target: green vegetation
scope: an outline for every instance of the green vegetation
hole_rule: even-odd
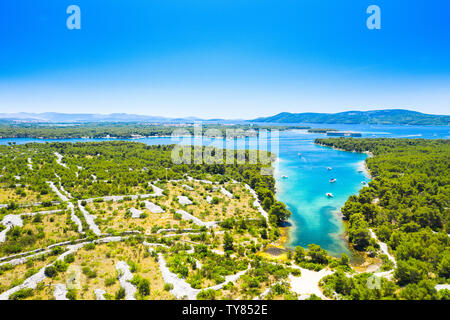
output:
[[[398,287],[395,283],[384,278],[370,278],[373,276],[369,273],[365,273],[349,277],[343,271],[337,271],[337,272],[322,279],[324,293],[329,296],[332,296],[335,292],[341,299],[350,300],[371,300],[392,299],[396,299],[395,292],[398,288]],[[373,281],[373,287],[369,286]]]
[[[438,294],[434,288],[435,284],[450,283],[450,242],[448,234],[450,230],[450,213],[449,209],[450,195],[450,140],[396,139],[357,139],[341,138],[339,139],[317,139],[316,143],[349,151],[370,152],[374,156],[367,159],[367,165],[373,177],[372,181],[355,196],[350,197],[342,209],[343,216],[349,222],[348,227],[349,239],[356,249],[371,254],[378,251],[379,245],[371,235],[369,229],[373,229],[380,241],[385,242],[393,253],[397,261],[397,265],[393,274],[396,284],[403,289],[396,297],[412,299],[438,298]],[[345,297],[376,298],[365,294],[358,289],[357,280],[346,284],[340,293]],[[392,290],[390,289],[381,295],[388,298],[392,298]],[[393,263],[384,264],[383,269],[392,269]],[[334,275],[328,284],[338,280],[339,275]],[[352,289],[358,291],[351,293]]]
[[[11,300],[22,300],[30,297],[33,296],[33,290],[28,288],[27,289],[23,289],[19,290],[12,294],[9,298]]]
[[[390,110],[360,111],[351,111],[332,114],[322,113],[292,113],[284,112],[271,117],[259,118],[252,121],[256,122],[287,123],[309,123],[332,124],[387,124],[397,125],[403,124],[412,125],[450,125],[450,116],[425,114],[407,110],[398,110]]]
[[[366,152],[372,155],[366,162],[374,179],[355,196],[350,197],[341,211],[348,224],[348,236],[352,246],[379,268],[376,273],[359,273],[352,269],[349,256],[331,257],[318,245],[310,244],[307,249],[298,247],[293,250],[279,249],[280,229],[291,214],[285,204],[276,200],[274,179],[269,164],[243,164],[197,163],[193,160],[196,151],[207,152],[206,148],[187,147],[187,162],[176,164],[172,161],[175,146],[150,146],[135,142],[114,141],[97,143],[55,143],[0,146],[0,219],[14,217],[22,223],[9,228],[4,242],[0,243],[1,257],[54,246],[42,255],[16,266],[8,263],[0,266],[0,293],[19,285],[43,268],[46,277],[34,290],[22,289],[10,295],[9,299],[48,299],[53,297],[54,284],[82,282],[76,290],[68,286],[67,299],[95,299],[94,288],[103,290],[105,299],[125,299],[126,295],[118,280],[117,261],[126,261],[133,276],[131,282],[136,288],[136,299],[174,299],[174,284],[165,283],[159,270],[163,258],[168,269],[193,288],[199,290],[197,299],[295,299],[299,297],[290,286],[289,276],[298,277],[306,269],[329,274],[320,281],[323,294],[334,299],[449,299],[449,291],[437,291],[435,285],[450,283],[449,217],[450,181],[449,170],[450,145],[448,140],[341,139],[317,139],[316,143],[351,151]],[[245,184],[254,190],[268,216],[267,220],[254,204],[255,200]],[[121,242],[87,243],[111,235],[120,236]],[[81,243],[76,251],[58,259],[67,249],[67,244]],[[186,196],[193,204],[180,203],[178,196]],[[196,223],[185,216],[180,209],[201,221]],[[161,208],[160,212],[149,210],[150,202]],[[92,222],[99,228],[100,234],[92,232]],[[310,295],[309,299],[319,299],[324,296]],[[247,151],[243,155],[248,161],[251,154]],[[80,220],[80,225],[75,224],[73,216]],[[60,196],[51,188],[52,182]],[[224,195],[225,188],[232,196]],[[213,153],[221,157],[216,148]],[[220,289],[212,290],[218,284]]]
[[[60,139],[81,138],[85,137],[94,138],[114,137],[123,139],[145,137],[170,136],[174,131],[179,133],[183,130],[190,134],[194,134],[194,130],[198,130],[191,124],[181,125],[160,125],[133,122],[129,123],[94,123],[72,124],[59,125],[27,123],[15,124],[0,124],[0,138],[28,138],[51,139]],[[282,125],[276,126],[254,125],[227,125],[205,124],[202,127],[202,134],[215,136],[218,132],[223,137],[227,136],[232,137],[255,136],[261,130],[267,130],[276,129],[281,131],[295,129],[308,129],[311,127],[299,126],[286,126]]]
[[[308,132],[311,133],[323,133],[339,131],[338,129],[334,129],[320,128],[311,128],[313,129],[308,129]]]
[[[131,282],[136,288],[136,299],[173,298],[173,284],[164,283],[159,270],[159,253],[163,256],[169,269],[193,288],[202,290],[198,297],[218,298],[233,295],[237,289],[237,296],[255,298],[268,289],[272,298],[295,298],[286,282],[289,273],[298,274],[298,270],[291,270],[280,264],[269,262],[257,255],[266,246],[281,236],[279,227],[291,215],[284,204],[275,200],[275,181],[272,175],[270,162],[266,164],[250,164],[250,152],[234,153],[234,158],[245,157],[245,164],[197,163],[194,159],[196,149],[188,147],[184,163],[175,164],[172,160],[175,146],[149,146],[138,142],[110,141],[97,143],[32,143],[21,145],[0,145],[0,219],[13,217],[18,225],[9,229],[4,242],[0,243],[0,253],[2,257],[18,254],[31,255],[33,250],[43,250],[52,245],[47,257],[36,265],[34,261],[14,267],[6,264],[1,268],[0,293],[15,287],[43,268],[45,277],[36,289],[16,292],[13,299],[52,299],[54,284],[69,283],[66,297],[72,300],[96,298],[95,289],[103,290],[105,299],[125,299],[125,291],[120,286],[115,266],[118,260],[126,261],[133,275]],[[207,288],[225,283],[227,277],[248,272],[253,276],[241,280],[239,284],[227,283],[221,293]],[[216,223],[210,228],[196,224],[177,212],[180,208],[205,223]],[[110,243],[106,244],[87,242],[109,236],[120,236],[123,244]],[[246,183],[252,188],[268,213],[269,219],[265,218],[255,205],[254,195],[247,189]],[[58,259],[68,246],[78,244],[77,250]],[[142,245],[143,241],[159,245],[153,253]],[[177,196],[183,196],[191,200],[193,204],[181,204]],[[150,202],[160,207],[162,212],[153,212],[148,207]],[[256,276],[262,279],[255,289],[253,281]],[[100,234],[92,230],[93,223],[99,228]],[[264,157],[273,160],[273,155],[264,153]],[[211,155],[219,154],[216,148]],[[231,195],[223,194],[225,188]],[[138,212],[139,217],[132,216]]]

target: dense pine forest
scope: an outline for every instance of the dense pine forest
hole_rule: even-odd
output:
[[[97,138],[112,137],[125,139],[139,137],[170,136],[176,130],[180,135],[180,130],[184,130],[186,134],[194,134],[196,129],[193,123],[183,124],[162,124],[140,123],[135,122],[129,123],[99,123],[64,124],[46,124],[26,123],[16,124],[6,123],[0,124],[0,138],[28,138],[51,139],[90,138]],[[201,129],[197,129],[196,133],[199,132],[203,135],[217,136],[218,133],[221,136],[235,137],[256,136],[259,130],[273,130],[308,129],[311,127],[299,126],[286,126],[282,125],[278,126],[250,125],[226,125],[204,124]]]
[[[367,159],[367,166],[372,176],[372,181],[355,196],[351,196],[342,209],[342,213],[348,222],[348,238],[356,250],[364,251],[371,255],[379,249],[375,240],[371,235],[371,228],[381,242],[385,242],[393,253],[397,262],[394,273],[395,283],[403,290],[385,290],[382,296],[410,299],[434,299],[439,298],[434,286],[439,283],[450,283],[450,213],[449,209],[450,195],[450,140],[400,139],[361,139],[339,138],[337,139],[317,139],[315,143],[348,151],[367,152],[372,156]],[[337,285],[344,296],[361,299],[361,287],[356,279],[344,279],[336,274],[329,280],[335,290]],[[385,269],[393,268],[392,262],[387,259]]]
[[[84,287],[68,286],[63,298],[72,299],[267,299],[334,299],[338,300],[397,299],[450,299],[450,290],[445,288],[450,283],[449,216],[449,166],[450,146],[448,140],[366,139],[338,138],[316,140],[317,144],[349,151],[368,153],[367,164],[373,179],[355,196],[351,196],[342,209],[351,246],[364,258],[363,264],[351,264],[349,256],[332,257],[320,246],[310,243],[307,248],[286,248],[282,229],[291,214],[285,204],[276,200],[272,163],[275,157],[265,152],[258,155],[270,161],[252,163],[252,151],[233,151],[231,164],[227,154],[216,148],[167,145],[150,146],[142,143],[122,141],[72,143],[34,143],[0,146],[0,299],[52,299],[58,296],[57,289],[77,278]],[[125,284],[120,278],[128,267],[133,277]],[[123,287],[129,284],[137,290],[134,295],[126,295]],[[182,152],[186,152],[183,163],[173,159]]]

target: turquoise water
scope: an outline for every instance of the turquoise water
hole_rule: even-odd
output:
[[[279,200],[287,204],[292,213],[291,221],[292,225],[288,246],[300,245],[304,247],[311,243],[318,244],[333,254],[349,253],[346,241],[342,238],[343,226],[339,213],[340,209],[350,195],[357,194],[362,185],[362,181],[370,181],[365,173],[364,166],[365,154],[345,152],[315,145],[311,135],[288,132],[280,142],[279,170],[277,174],[277,195]],[[334,198],[327,197],[325,193],[332,193]],[[334,184],[328,181],[333,178],[337,180]],[[283,174],[289,178],[283,179]],[[357,172],[364,169],[364,173]],[[297,154],[301,152],[301,157]]]
[[[349,254],[347,243],[343,236],[343,226],[339,213],[340,209],[350,195],[355,194],[363,187],[361,181],[369,181],[367,174],[363,172],[357,172],[364,169],[365,154],[345,152],[319,146],[313,144],[314,139],[325,135],[315,134],[308,134],[303,130],[280,132],[279,143],[279,161],[275,177],[277,181],[277,198],[287,204],[292,213],[290,221],[292,226],[288,245],[292,247],[299,245],[306,247],[309,243],[316,243],[334,255],[345,253]],[[362,132],[365,137],[429,138],[449,138],[449,127],[386,126],[352,125],[310,125],[314,127],[323,127]],[[11,142],[22,144],[30,142],[71,142],[104,141],[113,139],[65,139],[51,140],[18,138],[20,139],[0,139],[0,144]],[[171,144],[179,142],[168,137],[132,140],[152,145],[159,144]],[[186,143],[213,145],[219,147],[226,147],[226,142],[222,139],[197,139]],[[256,139],[237,140],[239,148],[244,147],[252,149],[259,145]],[[259,149],[265,149],[266,144],[263,140]],[[325,193],[331,193],[335,196],[329,199]],[[329,183],[330,178],[337,179],[336,183]],[[332,171],[326,168],[332,166]],[[299,158],[298,153],[303,154]]]

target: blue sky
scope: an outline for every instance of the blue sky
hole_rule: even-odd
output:
[[[0,2],[0,112],[39,112],[104,113],[121,112],[174,117],[195,116],[206,118],[251,118],[283,112],[338,112],[348,110],[367,110],[383,108],[403,108],[437,114],[450,114],[450,1],[316,0],[182,0],[130,0],[124,1],[102,0],[15,0]],[[82,30],[67,30],[66,25],[66,9],[71,3],[81,7]],[[370,30],[366,28],[367,7],[373,3],[381,7],[381,30]]]

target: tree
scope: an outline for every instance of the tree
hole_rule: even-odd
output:
[[[311,258],[311,262],[319,264],[326,265],[328,264],[327,251],[323,249],[318,245],[314,244],[310,244],[309,246],[308,244],[308,250],[307,255]]]
[[[53,266],[49,266],[45,268],[44,273],[47,277],[52,278],[56,276],[58,272],[57,271],[55,267]]]
[[[348,266],[350,261],[349,257],[345,254],[346,253],[342,254],[340,259],[340,263],[345,266]]]
[[[138,285],[138,290],[140,295],[143,296],[148,296],[150,293],[150,284],[148,280],[146,279],[141,279]]]
[[[115,300],[123,300],[125,298],[126,294],[125,289],[122,287],[121,286],[117,292],[116,292],[115,296]]]
[[[438,264],[437,268],[439,275],[440,276],[444,278],[450,278],[450,252],[448,251],[447,250],[444,254],[444,256],[440,263]]]
[[[272,206],[269,212],[269,216],[275,221],[277,225],[280,225],[290,217],[291,213],[288,209],[287,211],[286,205],[284,203],[276,201]]]
[[[369,245],[371,238],[368,229],[368,223],[364,220],[364,216],[360,213],[356,213],[351,216],[349,222],[349,229],[348,233],[349,235],[349,239],[354,245],[356,250],[364,251]]]
[[[412,258],[411,258],[406,261],[401,260],[397,262],[397,268],[394,273],[394,277],[398,280],[398,285],[404,285],[412,283],[417,283],[424,278],[425,275],[427,274],[426,265],[425,263]]]
[[[233,239],[231,235],[227,232],[225,232],[224,237],[223,243],[224,247],[224,251],[233,251]]]
[[[267,197],[263,199],[262,206],[266,211],[269,210],[273,203],[273,199],[269,198],[271,197]]]
[[[200,300],[215,300],[217,295],[217,291],[216,291],[212,289],[206,289],[208,290],[203,290],[198,293],[197,295],[197,299]]]
[[[294,259],[296,263],[298,263],[305,259],[305,252],[304,248],[300,246],[296,246],[295,249]]]

